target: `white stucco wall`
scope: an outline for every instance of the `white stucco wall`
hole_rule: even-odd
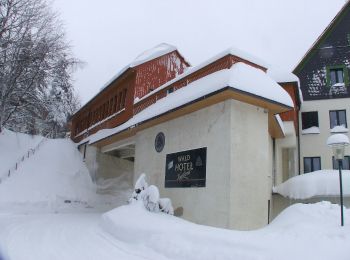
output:
[[[332,169],[332,152],[330,148],[325,144],[327,139],[331,134],[330,129],[330,125],[329,110],[346,110],[347,121],[348,129],[350,122],[350,98],[345,98],[343,99],[332,99],[326,100],[308,101],[304,101],[301,108],[301,112],[305,112],[318,111],[318,118],[319,122],[320,134],[309,134],[305,135],[300,133],[300,152],[301,172],[303,173],[304,168],[303,161],[303,157],[321,157],[321,169]],[[350,156],[350,151],[348,147],[345,154]],[[301,116],[300,117],[300,132],[302,127]],[[349,136],[349,133],[343,133],[348,136]]]
[[[119,177],[123,175],[124,176],[123,180],[127,180],[132,187],[133,182],[134,164],[133,162],[115,157],[101,152],[100,149],[93,146],[87,146],[84,160],[92,179],[95,181],[100,178],[106,179]],[[85,148],[82,145],[79,150],[83,153]]]
[[[231,115],[231,163],[230,192],[230,221],[229,226],[234,229],[247,230],[262,227],[268,223],[268,203],[271,193],[271,169],[269,149],[270,145],[268,131],[268,113],[260,108],[238,102],[232,102]]]
[[[183,207],[183,217],[195,222],[218,227],[241,229],[252,229],[264,226],[267,222],[268,200],[271,194],[270,190],[271,174],[270,142],[268,134],[268,114],[264,110],[238,101],[228,100],[182,117],[166,122],[139,132],[135,139],[135,180],[144,171],[149,177],[149,183],[157,185],[160,189],[161,196],[171,198],[174,208]],[[164,188],[166,154],[199,148],[207,146],[206,188]],[[164,150],[158,154],[154,148],[154,140],[158,132],[163,132],[166,138]]]

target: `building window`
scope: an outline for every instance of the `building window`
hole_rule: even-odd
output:
[[[336,126],[345,126],[343,127],[347,128],[346,111],[347,110],[334,110],[329,112],[330,116],[330,128],[332,129]]]
[[[172,87],[168,89],[167,90],[167,94],[173,93],[174,92],[174,88]]]
[[[348,85],[349,80],[348,73],[347,69],[345,65],[339,65],[337,66],[331,66],[327,67],[327,85],[331,87],[338,83]]]
[[[321,169],[321,158],[319,157],[304,157],[304,173],[306,173],[316,171]]]
[[[319,127],[318,116],[318,112],[316,111],[312,111],[314,112],[303,112],[302,115],[302,128],[303,130],[306,129],[313,127]]]
[[[350,170],[350,156],[344,156],[344,159],[342,161],[342,169],[346,170]],[[338,162],[334,159],[334,155],[332,158],[333,169],[338,169],[336,170],[340,169],[338,167]]]

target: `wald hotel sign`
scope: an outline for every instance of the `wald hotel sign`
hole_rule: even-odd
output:
[[[166,155],[165,187],[169,188],[178,187],[205,187],[206,177],[206,161],[207,147],[192,150],[184,151],[179,152]]]

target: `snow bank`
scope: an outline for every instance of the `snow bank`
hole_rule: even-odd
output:
[[[348,132],[348,128],[347,128],[343,125],[339,126],[336,126],[331,129],[331,133],[346,133]]]
[[[320,131],[319,127],[314,126],[306,129],[304,129],[300,132],[303,134],[319,134],[320,132]]]
[[[280,86],[262,71],[246,64],[240,62],[235,64],[229,69],[221,70],[193,82],[185,87],[178,90],[159,100],[136,115],[125,123],[113,129],[104,129],[99,131],[95,134],[82,141],[83,143],[90,139],[90,143],[96,142],[102,139],[125,130],[154,117],[160,115],[185,104],[224,88],[229,87],[235,90],[241,91],[256,96],[291,107],[293,107],[293,102],[288,93]]]
[[[321,170],[296,176],[277,186],[273,188],[273,191],[280,194],[285,197],[288,197],[294,199],[306,199],[317,196],[339,196],[339,174],[337,170]],[[350,196],[350,170],[342,170],[343,184],[343,192],[344,196]]]
[[[259,230],[249,232],[228,230],[198,225],[170,215],[150,212],[145,209],[140,201],[132,204],[115,209],[102,216],[101,227],[107,232],[113,235],[116,239],[138,247],[147,248],[170,259],[191,259],[195,260],[216,259],[276,259],[292,260],[299,259],[348,259],[349,254],[348,245],[350,241],[350,224],[346,224],[342,229],[339,222],[339,206],[324,202],[311,205],[301,204],[296,204],[286,209],[267,227]],[[345,219],[350,219],[350,210],[345,208]]]
[[[337,144],[349,145],[349,139],[346,135],[342,134],[334,134],[330,136],[329,136],[327,140],[327,145],[330,146]]]
[[[13,172],[11,176],[0,184],[0,204],[7,203],[54,203],[58,201],[64,202],[66,200],[84,202],[94,197],[95,191],[95,187],[92,182],[87,169],[82,160],[81,155],[72,141],[68,139],[58,139],[54,140],[47,140],[35,154],[21,164],[17,171]],[[1,146],[0,150],[1,157],[6,154],[8,148]],[[32,138],[28,136],[24,137],[22,138]]]
[[[0,133],[0,177],[7,173],[8,169],[14,166],[15,162],[20,160],[20,158],[28,152],[28,150],[33,148],[41,141],[43,137],[39,136],[33,136],[25,134],[20,133],[16,133],[6,129],[2,129],[4,130]]]

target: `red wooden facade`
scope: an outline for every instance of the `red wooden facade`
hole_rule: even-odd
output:
[[[300,102],[301,102],[299,97],[298,88],[297,82],[288,82],[286,83],[279,83],[288,93],[292,99],[293,101],[294,106],[293,110],[288,111],[280,114],[282,121],[293,121],[294,123],[296,133],[298,136],[298,129],[299,119],[298,114],[299,116]]]
[[[71,137],[73,141],[78,142],[101,129],[112,128],[117,126],[125,122],[133,116],[133,106],[135,98],[141,98],[149,92],[157,88],[178,75],[183,73],[189,65],[176,50],[136,66],[127,68],[123,73],[107,86],[102,91],[79,110],[71,119]]]

